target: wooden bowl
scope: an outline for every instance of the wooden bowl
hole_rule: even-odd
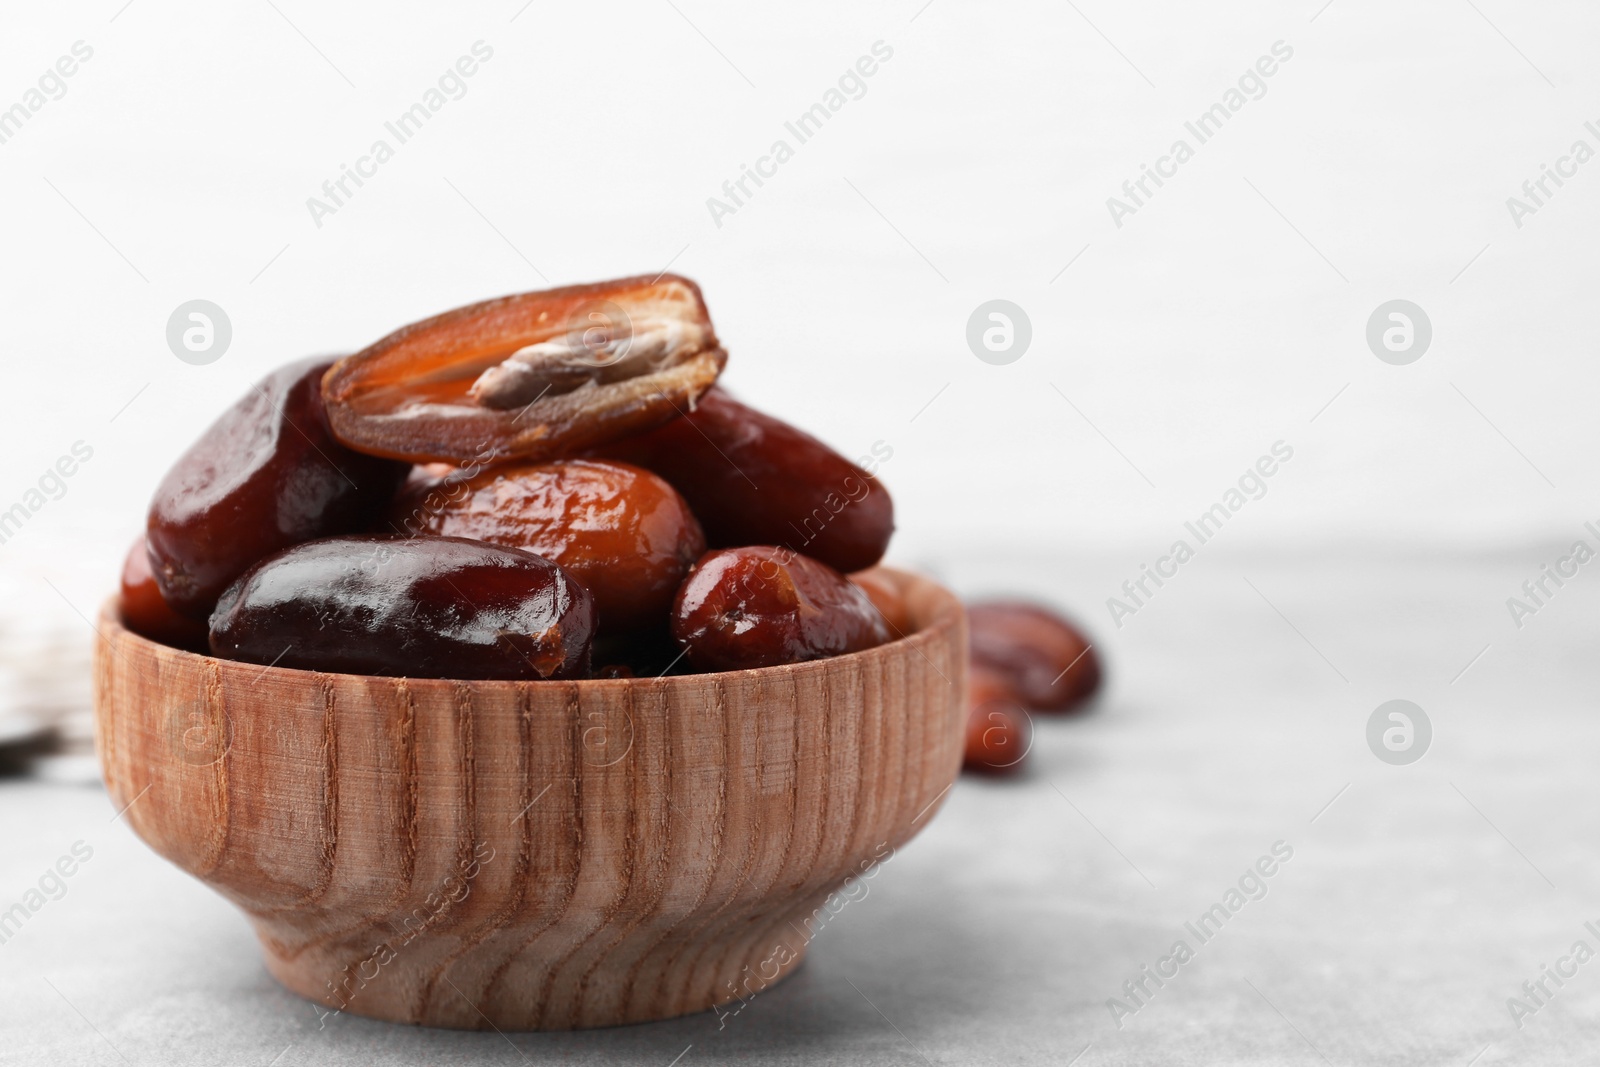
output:
[[[890,572],[908,597],[912,635],[864,653],[760,670],[652,679],[535,683],[406,679],[327,674],[224,661],[156,644],[123,628],[114,598],[102,611],[95,673],[98,746],[111,799],[150,847],[242,907],[256,927],[270,972],[289,989],[334,1011],[439,1027],[523,1030],[593,1027],[661,1019],[750,998],[797,967],[822,920],[816,909],[849,877],[867,874],[926,823],[957,775],[963,748],[966,624],[957,598],[928,580]]]

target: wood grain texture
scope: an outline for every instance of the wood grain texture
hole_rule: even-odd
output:
[[[254,922],[271,972],[288,988],[333,1010],[429,1026],[518,1030],[592,1027],[661,1019],[751,997],[801,962],[822,902],[850,876],[869,870],[928,823],[958,771],[962,753],[966,625],[958,600],[928,580],[889,572],[907,595],[915,632],[865,653],[763,670],[641,680],[518,683],[379,678],[306,672],[222,661],[158,645],[122,628],[114,600],[102,612],[95,676],[97,737],[108,789],[132,828],[159,853],[236,902]]]

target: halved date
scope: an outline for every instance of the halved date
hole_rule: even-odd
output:
[[[148,516],[147,539],[153,576],[168,604],[191,618],[206,620],[222,591],[250,566],[272,552],[303,541],[365,529],[387,504],[410,469],[406,465],[352,451],[332,439],[324,414],[319,382],[332,361],[316,358],[287,365],[267,377],[212,424],[168,472],[155,493]]]
[[[213,655],[249,662],[310,670],[373,675],[473,679],[569,679],[588,674],[595,611],[589,593],[557,565],[531,553],[463,538],[341,537],[304,543],[265,559],[240,578],[222,597],[211,620],[210,644]]]
[[[726,360],[697,285],[676,275],[658,275],[520,294],[463,307],[401,329],[336,365],[323,384],[333,432],[347,445],[374,454],[418,462],[556,458],[653,428],[689,408],[714,383]]]
[[[812,436],[736,401],[720,389],[710,389],[693,411],[655,430],[608,446],[600,454],[644,467],[663,476],[683,494],[701,521],[712,548],[759,544],[782,545],[845,572],[867,569],[881,560],[894,528],[893,506],[888,493],[874,477]]]
[[[696,668],[715,671],[755,668],[817,659],[867,649],[884,643],[891,637],[881,614],[862,590],[824,563],[772,546],[754,546],[708,553],[696,564],[680,590],[673,608],[672,633]]]
[[[514,463],[473,471],[450,472],[438,480],[413,482],[394,502],[385,532],[466,537],[531,551],[564,567],[594,596],[598,623],[608,634],[650,625],[663,629],[674,596],[688,570],[705,551],[705,536],[686,502],[665,480],[643,469],[621,463],[593,460],[567,460],[544,464]]]

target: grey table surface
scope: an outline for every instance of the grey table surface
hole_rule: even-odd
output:
[[[160,860],[133,836],[99,789],[14,780],[0,784],[0,909],[22,898],[73,845],[93,853],[0,949],[0,1062],[28,1064],[332,1064],[555,1063],[1034,1064],[1577,1064],[1597,1061],[1600,962],[1558,964],[1574,973],[1518,1021],[1506,1003],[1583,941],[1600,950],[1600,883],[1595,644],[1600,582],[1581,574],[1518,630],[1504,602],[1554,554],[1538,549],[1496,557],[1216,554],[1190,564],[1119,630],[1103,612],[1128,563],[1093,559],[1052,568],[1042,591],[1081,607],[1113,671],[1107,694],[1089,717],[1040,722],[1027,774],[1008,782],[962,778],[937,818],[819,933],[803,968],[729,1018],[708,1014],[614,1030],[549,1034],[451,1033],[319,1015],[267,976],[245,920],[220,898]],[[1365,730],[1374,708],[1395,697],[1425,708],[1435,735],[1420,762],[1391,767],[1369,751]],[[1187,929],[1278,842],[1293,855],[1204,944]],[[1120,1019],[1108,1007],[1181,939],[1194,956]],[[1015,561],[944,570],[960,589],[1019,586]]]

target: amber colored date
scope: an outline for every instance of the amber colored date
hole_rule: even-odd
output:
[[[1085,636],[1058,614],[1037,605],[1011,601],[991,601],[968,606],[969,636],[972,662],[1002,675],[1023,704],[1039,710],[1070,711],[1080,706],[1098,689],[1102,678],[1099,659]]]
[[[647,471],[626,464],[594,460],[570,460],[544,464],[521,463],[488,468],[469,475],[449,474],[438,482],[413,484],[397,498],[389,513],[387,532],[467,537],[531,551],[564,567],[594,596],[598,624],[607,633],[650,625],[664,626],[672,600],[689,569],[705,550],[704,535],[685,501],[666,481]]]
[[[979,665],[969,667],[967,697],[968,723],[965,738],[964,769],[983,773],[1001,775],[1017,773],[1022,767],[1032,742],[1032,721],[1018,703],[1016,694],[1006,676]]]
[[[208,631],[203,623],[179,614],[168,605],[154,580],[144,539],[139,537],[131,547],[125,559],[121,575],[120,610],[123,624],[142,636],[158,642],[191,651],[207,650]]]
[[[463,307],[402,328],[336,365],[323,384],[332,430],[345,444],[366,452],[419,462],[440,461],[462,464],[480,458],[546,460],[574,454],[662,424],[690,406],[713,384],[726,362],[698,286],[686,278],[667,274],[518,294]]]
[[[527,552],[460,538],[339,537],[298,545],[261,561],[225,592],[211,620],[210,647],[216,656],[256,663],[309,670],[372,675],[471,679],[566,679],[586,676],[589,668],[594,612],[589,593],[556,564]]]
[[[672,633],[693,665],[702,670],[738,670],[811,660],[872,648],[889,640],[888,627],[865,593],[827,565],[773,546],[754,546],[708,553],[694,566],[679,592],[673,608]]]
[[[868,568],[880,561],[894,529],[893,506],[888,493],[874,477],[810,435],[732,399],[722,389],[712,388],[693,411],[653,431],[608,446],[602,454],[647,468],[666,478],[683,494],[702,523],[712,548],[759,544],[782,545],[847,573]]]
[[[862,589],[883,617],[893,637],[902,637],[910,634],[914,630],[908,606],[899,584],[880,568],[872,568],[848,575],[850,581]]]
[[[271,374],[219,418],[177,462],[157,488],[148,516],[147,539],[154,578],[168,603],[182,614],[204,621],[225,588],[254,563],[273,552],[306,540],[365,529],[387,504],[409,469],[407,465],[354,452],[335,442],[326,425],[319,386],[330,360],[307,360],[287,366]]]
[[[1023,710],[1004,700],[993,700],[970,708],[966,732],[963,767],[968,770],[997,775],[1014,774],[1021,770],[1031,744],[1032,732],[1031,722]]]

